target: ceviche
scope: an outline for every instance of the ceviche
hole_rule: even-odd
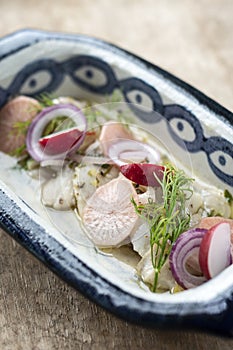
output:
[[[198,286],[217,275],[232,263],[233,223],[233,198],[227,189],[220,189],[210,186],[200,186],[198,182],[173,164],[167,154],[162,152],[147,132],[134,125],[127,114],[119,109],[109,110],[105,104],[97,105],[67,97],[52,98],[45,94],[36,99],[25,96],[18,96],[9,101],[0,111],[0,151],[16,158],[18,166],[30,176],[37,178],[41,185],[41,200],[44,206],[60,211],[74,210],[88,239],[99,249],[106,251],[127,247],[138,255],[135,271],[141,280],[154,292],[169,292],[173,293]]]

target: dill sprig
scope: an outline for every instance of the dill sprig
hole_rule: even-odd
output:
[[[11,138],[17,138],[21,136],[22,135],[26,135],[27,133],[28,128],[31,122],[32,121],[26,120],[28,121],[19,121],[14,123],[12,129],[9,133],[8,137]],[[25,153],[26,148],[26,144],[24,143],[15,149],[9,154],[12,156],[19,157],[23,154]]]
[[[165,168],[163,179],[162,182],[158,177],[157,179],[161,186],[163,194],[163,203],[156,203],[150,198],[146,204],[138,204],[133,200],[134,207],[139,216],[148,222],[150,230],[151,261],[155,272],[154,278],[154,282],[151,290],[156,293],[159,274],[171,251],[172,246],[182,232],[184,232],[189,226],[190,218],[185,209],[185,203],[187,199],[189,199],[192,194],[191,186],[193,179],[187,177],[183,171],[175,169],[172,165],[168,164]]]

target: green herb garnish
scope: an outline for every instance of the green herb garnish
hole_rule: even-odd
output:
[[[148,222],[150,229],[150,236],[151,258],[152,264],[155,271],[154,282],[152,289],[156,293],[159,274],[171,251],[172,246],[182,232],[189,228],[190,216],[186,213],[185,206],[186,199],[189,199],[192,194],[191,186],[193,179],[187,177],[183,171],[175,169],[172,165],[166,165],[164,173],[163,179],[161,182],[157,177],[157,179],[161,186],[163,194],[163,203],[156,203],[150,198],[146,204],[140,204],[138,206],[134,200],[132,200],[137,213],[141,217]]]
[[[221,215],[218,211],[217,213],[215,209],[211,209],[207,214],[207,217],[214,217],[218,216],[222,217],[222,213]]]
[[[224,193],[224,197],[225,197],[227,201],[230,205],[233,204],[233,197],[231,193],[226,189],[225,189]]]
[[[22,135],[26,135],[27,133],[28,128],[31,122],[30,120],[26,120],[28,121],[23,121],[15,122],[13,125],[12,129],[9,134],[9,135],[7,136],[16,138]],[[10,155],[18,158],[24,154],[26,150],[26,144],[22,144],[11,152]]]
[[[12,131],[11,129],[11,134],[15,136],[26,135],[29,125],[31,124],[31,120],[28,120],[24,121],[19,121],[14,123],[13,126]]]
[[[25,153],[26,149],[26,144],[24,144],[20,146],[15,149],[11,152],[10,153],[11,156],[18,158],[20,157]]]
[[[87,103],[86,107],[82,109],[82,110],[87,120],[89,128],[98,127],[102,125],[107,121],[115,120],[119,122],[126,123],[133,123],[132,117],[129,110],[125,109],[125,103],[123,103],[123,96],[120,90],[115,89],[113,93],[109,96],[105,96],[105,101],[102,105],[90,103],[91,102]]]
[[[73,120],[66,116],[58,116],[50,121],[45,127],[42,133],[42,137],[43,137],[47,136],[56,132],[62,131],[76,126],[75,122]]]
[[[47,93],[43,93],[39,95],[37,99],[38,99],[38,100],[41,105],[41,109],[46,108],[44,107],[49,107],[54,105],[54,96],[50,95],[52,94]]]
[[[85,116],[87,120],[87,125],[88,123],[89,128],[93,128],[98,126],[102,123],[100,121],[99,123],[99,118],[103,117],[102,116],[102,113],[97,109],[93,106],[90,105],[92,104],[88,104],[82,111]]]
[[[109,173],[112,168],[112,165],[108,164],[102,164],[99,170],[101,176],[105,176]]]

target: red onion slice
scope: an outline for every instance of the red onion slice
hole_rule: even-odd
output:
[[[139,141],[127,139],[119,139],[111,144],[108,149],[108,156],[119,166],[131,163],[141,163],[145,162],[155,164],[160,161],[160,156],[157,150],[147,144]]]
[[[170,265],[173,276],[179,285],[185,289],[187,289],[199,286],[207,280],[203,275],[197,275],[193,274],[188,270],[187,266],[187,262],[191,257],[194,260],[200,271],[201,271],[199,263],[199,251],[201,242],[204,236],[207,231],[206,229],[194,228],[182,233],[176,241],[172,248],[169,258]]]
[[[87,126],[86,118],[83,114],[80,109],[75,106],[71,104],[61,104],[45,108],[40,112],[30,125],[27,133],[26,142],[27,149],[32,158],[39,162],[43,160],[50,159],[63,159],[66,155],[71,153],[80,146],[84,139]],[[53,154],[46,154],[46,147],[43,147],[39,142],[45,127],[51,120],[60,116],[65,116],[73,120],[77,127],[80,132],[77,142],[73,142],[72,146],[66,151]]]

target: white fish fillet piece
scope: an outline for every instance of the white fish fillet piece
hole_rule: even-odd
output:
[[[47,181],[42,185],[41,196],[42,203],[46,206],[51,207],[57,210],[69,210],[74,205],[75,201],[74,202],[73,187],[72,181],[73,175],[73,171],[67,166],[58,172],[57,176]]]
[[[143,281],[148,284],[153,285],[154,281],[155,271],[152,264],[151,259],[151,250],[149,249],[148,251],[140,261],[137,266],[137,270]],[[171,272],[169,264],[169,261],[166,261],[161,270],[159,275],[158,280],[157,288],[165,291],[166,290],[171,290],[176,284],[176,283]]]
[[[142,257],[147,253],[149,248],[150,248],[150,232],[148,223],[143,220],[144,219],[139,218],[138,219],[130,236],[130,240],[132,244],[133,248],[134,252],[135,251]]]
[[[149,223],[142,219],[143,218],[138,218],[138,220],[130,236],[130,238],[134,251],[135,251],[142,257],[147,253],[150,247],[150,230]],[[144,204],[148,203],[149,200],[153,200],[155,202],[161,202],[162,200],[162,192],[161,188],[158,188],[148,187],[146,191],[146,192],[143,193],[138,195],[138,197],[139,203]]]

